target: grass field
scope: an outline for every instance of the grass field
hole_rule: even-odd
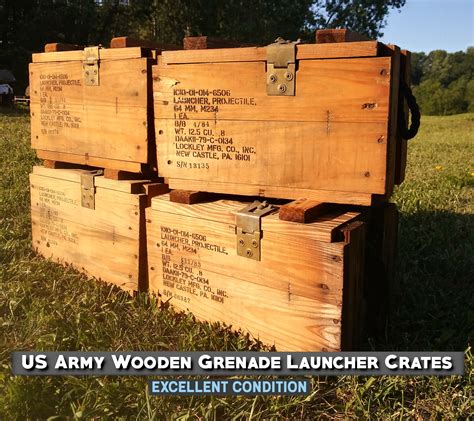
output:
[[[159,398],[148,396],[146,378],[10,377],[10,352],[14,350],[230,350],[260,349],[257,344],[222,327],[195,322],[190,316],[176,315],[167,309],[160,309],[155,300],[144,295],[133,298],[117,289],[98,282],[35,255],[30,247],[28,174],[36,161],[34,153],[29,149],[29,116],[24,111],[0,112],[0,277],[0,420],[83,418],[178,419],[282,418],[293,419],[346,419],[350,418],[383,419],[458,419],[472,416],[474,359],[469,347],[472,342],[474,326],[474,162],[474,114],[423,118],[421,132],[410,144],[406,181],[393,197],[401,210],[398,273],[401,286],[395,313],[383,337],[368,339],[364,347],[376,350],[463,350],[466,354],[466,375],[462,377],[328,377],[312,378],[313,392],[309,397]]]

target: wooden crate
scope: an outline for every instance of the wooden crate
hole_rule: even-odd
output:
[[[145,209],[152,195],[168,191],[164,184],[150,184],[147,180],[118,181],[96,176],[94,171],[75,169],[52,169],[36,166],[30,176],[32,224],[32,238],[34,248],[45,257],[70,264],[89,275],[117,285],[129,291],[147,288],[146,248],[145,231]]]
[[[373,41],[327,43],[327,36],[319,38],[320,44],[276,44],[265,47],[235,48],[163,52],[157,66],[153,66],[155,122],[159,174],[168,180],[170,188],[212,192],[294,199],[304,198],[327,202],[369,205],[389,198],[395,184],[403,180],[406,147],[397,131],[397,117],[399,97],[400,49]],[[334,38],[339,41],[352,40],[345,31]],[[403,52],[404,64],[409,56]]]
[[[38,158],[136,172],[156,168],[156,150],[153,118],[151,65],[156,63],[157,50],[149,48],[151,44],[122,37],[111,40],[111,48],[92,47],[84,49],[78,46],[61,44],[47,44],[44,53],[33,54],[32,62],[29,67],[31,102],[31,133],[32,147],[37,150]]]
[[[152,206],[146,210],[149,276],[150,290],[158,293],[163,301],[169,301],[178,310],[190,311],[199,319],[214,322],[218,321],[242,330],[279,350],[304,351],[329,351],[357,349],[363,322],[363,296],[365,237],[365,223],[359,220],[361,213],[342,210],[332,210],[305,224],[280,220],[277,208],[257,219],[259,225],[253,233],[246,225],[252,217],[241,212],[246,203],[221,199],[189,205],[171,202],[168,194],[152,199]]]

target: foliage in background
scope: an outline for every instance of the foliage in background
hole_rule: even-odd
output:
[[[12,70],[20,82],[19,87],[24,88],[27,84],[27,66],[32,52],[40,52],[47,42],[63,42],[84,45],[107,45],[113,36],[130,36],[170,43],[181,44],[184,35],[208,35],[245,42],[268,44],[279,36],[289,39],[304,38],[314,40],[314,28],[346,27],[366,34],[374,38],[380,35],[390,9],[403,7],[405,0],[211,0],[0,0],[0,67]]]
[[[197,323],[190,315],[173,313],[169,308],[161,308],[153,297],[141,294],[134,298],[117,288],[79,274],[70,267],[65,268],[34,253],[31,247],[28,174],[37,161],[30,145],[28,112],[11,112],[2,115],[0,110],[0,272],[0,420],[57,419],[182,419],[341,419],[371,419],[378,420],[407,419],[467,419],[472,416],[474,359],[470,350],[474,333],[474,253],[474,165],[472,152],[474,141],[474,113],[449,117],[423,117],[420,133],[409,144],[407,178],[392,197],[401,211],[400,220],[397,277],[400,287],[393,317],[384,334],[365,343],[365,349],[381,351],[424,351],[465,350],[466,372],[465,376],[386,377],[311,377],[312,391],[309,396],[205,397],[154,397],[147,394],[147,378],[126,376],[76,377],[15,377],[10,375],[10,353],[14,350],[147,350],[258,350],[261,346],[244,335],[239,335],[218,324]]]
[[[423,114],[430,115],[449,115],[467,112],[474,112],[474,47],[470,47],[464,52],[447,53],[443,50],[436,50],[429,53],[412,53],[412,75],[414,87],[414,93]]]

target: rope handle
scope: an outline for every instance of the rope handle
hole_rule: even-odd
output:
[[[405,81],[405,80],[401,78],[400,83],[399,107],[398,114],[398,123],[400,132],[403,139],[407,140],[411,139],[417,135],[420,125],[420,120],[421,116],[419,107],[414,96],[410,87]],[[404,100],[407,103],[409,111],[411,114],[411,124],[409,128],[407,125],[407,116],[405,116],[404,107]]]

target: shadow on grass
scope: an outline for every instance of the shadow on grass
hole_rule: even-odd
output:
[[[22,105],[14,105],[8,106],[2,105],[4,106],[0,106],[0,117],[2,116],[6,116],[14,118],[15,117],[20,117],[29,116],[30,112],[30,110],[28,106]]]
[[[443,212],[421,212],[413,214],[400,214],[397,267],[398,294],[394,295],[393,310],[391,320],[382,338],[378,338],[371,346],[378,350],[427,350],[465,350],[472,341],[474,328],[474,313],[473,309],[474,295],[474,215]]]

